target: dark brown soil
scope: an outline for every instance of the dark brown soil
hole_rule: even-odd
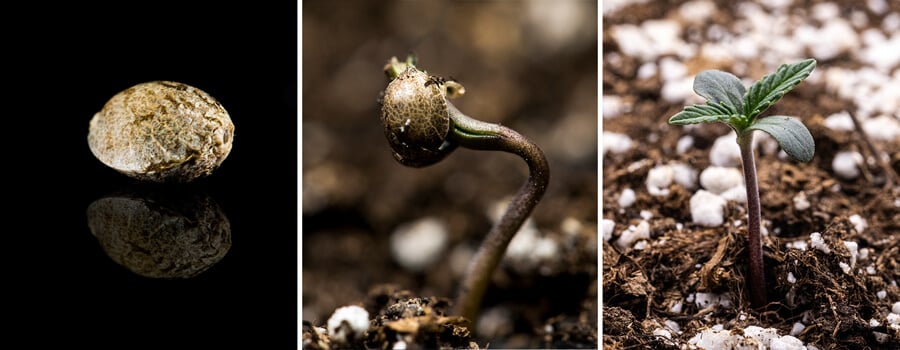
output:
[[[637,80],[635,74],[642,61],[620,54],[608,29],[614,24],[634,23],[671,14],[681,2],[651,2],[621,10],[622,16],[607,16],[604,25],[604,58],[614,53],[622,58],[614,62],[604,59],[603,92],[635,102],[629,112],[603,121],[603,130],[629,135],[636,145],[624,154],[606,153],[603,160],[603,218],[616,222],[612,239],[603,243],[603,344],[605,348],[683,348],[699,331],[718,325],[735,333],[750,325],[777,329],[779,335],[788,335],[796,321],[807,327],[794,337],[819,349],[900,349],[900,329],[890,327],[885,320],[894,302],[900,301],[900,214],[898,181],[888,182],[893,175],[873,163],[861,166],[862,175],[852,181],[836,177],[831,165],[836,151],[854,149],[870,157],[860,133],[830,130],[823,125],[824,117],[843,110],[853,111],[855,106],[828,93],[823,86],[804,81],[766,114],[798,115],[809,128],[816,141],[816,157],[808,164],[783,159],[761,147],[756,150],[763,219],[769,234],[763,237],[769,305],[761,309],[750,308],[745,278],[748,272],[746,224],[734,225],[734,221],[747,222],[744,204],[728,202],[723,226],[710,228],[692,224],[689,201],[694,192],[674,183],[667,198],[649,195],[645,183],[650,168],[677,160],[700,171],[710,165],[709,151],[716,138],[729,132],[727,126],[707,123],[695,129],[667,125],[667,120],[684,106],[665,102],[660,96],[660,79]],[[619,249],[614,243],[625,228],[643,221],[641,211],[650,212],[651,239],[646,249]],[[733,306],[700,307],[688,301],[694,293],[713,293],[730,297]],[[812,232],[820,232],[831,251],[788,249],[789,242],[808,241]],[[890,156],[889,166],[900,172],[900,140],[893,142],[873,142],[878,151]],[[840,267],[852,258],[843,241],[855,242],[869,254],[847,273]],[[677,140],[686,134],[694,137],[694,148],[680,155],[675,152]],[[617,199],[626,187],[636,191],[636,203],[621,209]],[[671,332],[671,339],[652,334],[669,320],[680,325],[680,332]],[[806,195],[811,207],[801,211],[792,200],[800,191]],[[730,6],[721,6],[713,18],[726,19],[736,16]],[[869,224],[860,232],[848,218],[856,213]],[[819,64],[857,65],[847,56]],[[728,66],[700,67],[690,75],[704,69],[730,70]],[[679,313],[671,309],[677,304],[684,305]],[[797,281],[787,281],[789,272]]]

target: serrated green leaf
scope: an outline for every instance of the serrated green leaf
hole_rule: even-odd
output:
[[[732,115],[742,114],[743,110],[743,97],[746,91],[745,87],[737,77],[729,73],[717,70],[706,70],[698,74],[694,80],[693,87],[695,92],[706,99],[709,104],[725,106]]]
[[[769,134],[778,142],[781,147],[788,155],[797,160],[803,162],[808,162],[813,158],[815,145],[813,138],[808,129],[796,118],[784,116],[771,116],[757,120],[744,130],[749,133],[753,130],[760,130]]]
[[[714,122],[726,122],[734,116],[728,110],[721,106],[708,104],[706,105],[693,105],[685,107],[682,111],[671,117],[668,122],[674,125],[683,125]]]
[[[761,114],[773,104],[779,100],[782,96],[808,77],[814,69],[816,65],[816,59],[809,59],[793,64],[784,64],[779,67],[775,73],[765,76],[759,81],[753,84],[747,92],[744,102],[744,115],[752,119]]]

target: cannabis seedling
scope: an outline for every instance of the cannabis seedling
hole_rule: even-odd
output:
[[[740,80],[730,73],[714,70],[703,71],[696,76],[693,86],[695,92],[707,100],[707,104],[688,106],[668,120],[669,124],[680,125],[715,122],[725,123],[735,130],[740,150],[747,194],[748,216],[749,262],[750,266],[748,285],[753,307],[760,307],[766,304],[764,268],[760,232],[761,213],[756,171],[752,146],[753,131],[760,130],[772,136],[789,156],[803,162],[810,162],[814,153],[814,141],[808,129],[796,118],[784,116],[757,117],[784,95],[809,76],[816,66],[815,59],[808,59],[797,63],[781,65],[774,74],[764,76],[760,81],[753,83],[747,91]]]
[[[522,157],[529,167],[529,177],[510,203],[507,210],[498,223],[492,227],[471,263],[459,289],[454,312],[474,322],[482,299],[491,277],[512,238],[537,204],[545,191],[549,180],[549,166],[543,153],[536,145],[515,131],[500,125],[484,122],[468,117],[449,102],[448,98],[462,95],[465,91],[459,83],[432,76],[416,68],[414,56],[409,56],[404,63],[392,58],[384,68],[390,82],[381,99],[382,109],[381,120],[395,159],[403,165],[414,167],[421,167],[433,164],[443,159],[458,146],[479,150],[494,150],[512,153]]]

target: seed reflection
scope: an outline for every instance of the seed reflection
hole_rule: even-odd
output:
[[[95,201],[88,206],[87,213],[88,225],[92,233],[98,240],[106,254],[117,263],[139,275],[151,278],[172,279],[187,279],[197,276],[221,260],[231,247],[231,230],[229,221],[220,207],[209,195],[192,193],[183,189],[163,190],[156,188],[135,188],[109,195]]]

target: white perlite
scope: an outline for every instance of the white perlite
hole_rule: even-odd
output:
[[[736,135],[732,130],[732,132],[716,139],[710,151],[710,161],[712,165],[723,167],[737,167],[741,166],[741,161],[740,148],[736,141]]]
[[[888,5],[885,0],[868,0],[866,1],[867,5],[872,12],[879,15],[883,14],[889,9]]]
[[[653,330],[652,334],[655,336],[663,337],[669,339],[671,339],[671,334],[668,330],[660,328],[656,328],[658,329]]]
[[[829,60],[845,52],[856,50],[860,47],[859,38],[849,22],[840,18],[827,21],[820,29],[807,25],[798,27],[794,33],[794,40],[808,47],[814,58],[821,60]],[[824,37],[830,38],[828,40],[820,40]]]
[[[697,171],[689,165],[675,162],[676,163],[669,164],[673,171],[674,182],[688,190],[692,190],[696,188],[697,180]]]
[[[639,67],[636,75],[637,79],[642,80],[651,78],[657,75],[658,70],[655,62],[648,62],[643,64]]]
[[[630,207],[636,200],[636,196],[633,190],[629,188],[625,188],[620,195],[618,201],[619,206],[623,208]]]
[[[810,207],[810,203],[807,198],[806,193],[802,191],[793,197],[793,201],[795,209],[799,211],[803,211],[809,208]]]
[[[647,248],[649,244],[646,240],[640,240],[634,244],[632,248],[635,250],[643,250]]]
[[[525,269],[536,266],[547,260],[551,259],[557,254],[559,242],[549,237],[545,237],[541,235],[540,231],[529,217],[524,223],[507,247],[507,252],[503,259],[506,261],[513,261],[515,267]],[[493,211],[489,213],[491,219],[495,224],[500,220],[508,205],[507,201],[500,201],[494,204]]]
[[[645,3],[649,2],[649,0],[607,0],[602,2],[602,10],[604,16],[615,12],[626,6],[631,5]]]
[[[771,328],[764,329],[757,326],[748,326],[743,331],[743,336],[740,331],[734,331],[718,329],[707,329],[702,331],[690,339],[689,343],[703,349],[755,349],[788,350],[807,350],[802,341],[790,335],[779,336],[777,329]]]
[[[720,197],[728,201],[743,203],[747,203],[747,193],[745,185],[740,185],[727,190],[720,194]]]
[[[646,186],[650,194],[656,196],[667,196],[670,192],[668,188],[672,183],[674,176],[674,171],[669,165],[659,165],[649,170],[646,181]]]
[[[440,258],[445,247],[448,235],[446,227],[440,220],[433,218],[424,218],[417,221],[399,226],[392,234],[390,239],[391,252],[396,262],[408,270],[420,272]]]
[[[863,233],[864,231],[867,227],[867,221],[859,215],[858,214],[854,214],[849,217],[849,221],[853,224],[855,229],[856,229],[857,233]]]
[[[694,301],[697,307],[704,308],[717,305],[726,308],[732,308],[732,303],[729,297],[725,294],[703,293],[698,292],[694,296]]]
[[[900,314],[894,313],[889,313],[887,317],[887,320],[890,325],[890,327],[896,329],[900,330]]]
[[[842,111],[831,115],[825,119],[824,124],[827,128],[834,130],[845,131],[850,131],[854,130],[854,125],[853,121],[851,117],[847,111]]]
[[[664,57],[660,62],[659,67],[659,71],[660,77],[663,81],[667,81],[681,79],[687,75],[687,67],[681,62],[670,57]]]
[[[855,267],[858,257],[858,243],[851,241],[843,241],[845,247],[847,248],[851,255],[850,262],[850,267]]]
[[[795,276],[794,276],[792,272],[788,272],[787,279],[788,282],[792,284],[796,283],[797,280]]]
[[[685,135],[678,140],[676,146],[676,154],[683,154],[693,147],[694,142],[694,138],[689,135]]]
[[[646,20],[639,26],[631,24],[626,24],[612,27],[612,33],[622,53],[634,57],[639,57],[645,62],[653,61],[661,55],[678,54],[681,49],[686,46],[681,37],[682,26],[675,20]]]
[[[612,238],[612,234],[615,226],[615,222],[611,220],[607,219],[603,219],[602,223],[603,237],[604,241],[608,241]]]
[[[632,141],[630,137],[626,135],[612,132],[608,132],[604,131],[602,136],[603,146],[603,154],[610,152],[614,154],[621,154],[626,152],[632,148]]]
[[[720,194],[730,189],[744,184],[743,174],[739,169],[732,167],[728,167],[710,166],[703,170],[700,175],[700,183],[702,187],[711,192],[716,194]]]
[[[696,0],[687,2],[681,5],[678,10],[679,15],[685,20],[690,22],[703,23],[707,20],[707,18],[716,13],[716,5],[712,1],[704,0]]]
[[[843,262],[839,262],[839,266],[845,274],[850,274],[851,268],[849,265]]]
[[[724,221],[724,207],[726,203],[724,199],[713,193],[705,190],[699,190],[691,197],[690,204],[692,221],[697,224],[709,227],[716,227],[722,225]]]
[[[348,344],[360,337],[367,331],[369,326],[368,313],[366,310],[358,306],[346,306],[337,309],[329,319],[327,323],[327,327],[329,336],[332,341],[338,344]]]
[[[619,238],[615,243],[620,249],[626,249],[632,246],[636,242],[643,239],[650,239],[650,229],[649,225],[646,221],[642,221],[636,226],[630,226],[624,231],[622,233]]]
[[[837,5],[833,3],[826,3],[815,4],[812,9],[813,18],[823,22],[828,20],[834,18],[838,17],[840,13],[839,9]]]
[[[676,321],[670,320],[664,320],[664,325],[674,332],[679,334],[681,333],[680,326]]]
[[[567,217],[561,222],[560,227],[560,231],[566,235],[571,237],[576,236],[583,231],[584,225],[577,219],[573,217]]]
[[[867,44],[858,55],[860,60],[875,67],[880,71],[886,73],[890,71],[890,68],[896,66],[900,61],[900,35],[893,33],[890,38],[885,38],[880,36],[876,39],[867,39],[864,31],[863,38]],[[874,32],[874,28],[869,30]]]
[[[792,326],[792,328],[789,334],[793,336],[799,335],[806,327],[803,323],[797,322],[795,322]]]
[[[845,179],[854,179],[859,176],[860,172],[857,165],[862,163],[863,159],[861,154],[855,151],[844,151],[842,152],[838,152],[833,159],[832,164],[832,168],[836,175]]]
[[[854,113],[858,116],[862,124],[863,129],[867,131],[871,130],[880,136],[883,131],[894,132],[889,127],[881,131],[877,124],[885,121],[872,122],[866,118],[873,115],[883,114],[890,115],[895,113],[900,107],[900,80],[873,67],[863,67],[858,70],[850,70],[838,67],[823,68],[822,73],[827,87],[831,92],[854,102],[859,106]],[[884,42],[883,35],[875,29],[871,29],[866,32],[866,36],[874,37],[868,40]],[[870,134],[871,138],[876,138],[875,134]]]
[[[895,32],[900,30],[900,13],[894,12],[884,17],[882,21],[882,29],[886,32]]]
[[[829,254],[831,251],[827,245],[824,239],[819,232],[813,232],[810,236],[810,247],[814,249],[818,249],[824,253]]]
[[[859,260],[863,261],[868,259],[869,254],[870,250],[867,248],[861,248],[863,249],[859,249]]]
[[[660,92],[661,97],[667,102],[678,104],[683,103],[686,101],[690,101],[692,97],[696,96],[693,92],[693,78],[689,77],[685,77],[680,79],[665,81]]]
[[[625,103],[625,102],[620,96],[612,95],[605,95],[602,97],[603,119],[609,119],[614,118],[622,114],[622,113],[630,111],[630,104]]]
[[[900,314],[900,301],[896,302],[892,305],[892,312],[896,314]]]
[[[789,242],[786,245],[787,248],[797,249],[803,251],[805,251],[807,247],[807,242],[798,240],[799,241]]]

